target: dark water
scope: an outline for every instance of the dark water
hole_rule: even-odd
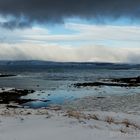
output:
[[[22,98],[27,98],[44,100],[48,100],[48,102],[44,102],[40,101],[36,102],[32,102],[25,104],[25,106],[29,106],[35,108],[41,107],[45,107],[52,104],[62,104],[68,101],[88,96],[122,96],[126,95],[126,96],[134,94],[139,94],[140,92],[140,87],[132,88],[110,87],[105,86],[105,87],[75,88],[71,85],[78,82],[93,82],[98,80],[111,78],[130,77],[140,76],[140,72],[139,67],[130,67],[132,68],[120,67],[122,68],[117,67],[112,69],[112,66],[105,68],[107,67],[98,67],[88,66],[83,64],[81,67],[81,65],[71,66],[59,66],[59,65],[51,67],[39,66],[16,66],[12,66],[0,67],[0,73],[16,74],[18,75],[14,77],[0,78],[0,87],[9,87],[25,89],[32,89],[36,90],[36,92],[27,96]]]

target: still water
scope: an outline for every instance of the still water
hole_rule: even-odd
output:
[[[36,91],[36,92],[27,96],[26,96],[22,98],[36,99],[43,100],[47,100],[47,102],[39,101],[26,103],[25,106],[28,106],[34,108],[45,107],[54,104],[62,104],[68,101],[74,100],[80,98],[90,96],[100,97],[109,96],[126,96],[134,94],[139,94],[140,92],[140,88],[138,87],[134,88],[116,87],[110,87],[106,86],[100,87],[74,88],[73,84],[79,82],[93,82],[98,81],[104,79],[114,78],[127,77],[132,77],[139,76],[140,74],[140,70],[138,69],[111,69],[99,68],[101,69],[93,68],[82,68],[78,67],[74,68],[74,67],[70,68],[62,67],[55,67],[53,68],[49,68],[31,69],[11,69],[13,70],[8,69],[6,72],[11,74],[15,74],[18,76],[4,78],[0,78],[0,87],[16,88],[25,89],[32,89]],[[5,71],[1,71],[2,74]]]

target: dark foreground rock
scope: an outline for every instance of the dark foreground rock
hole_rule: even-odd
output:
[[[81,87],[86,87],[90,86],[88,87],[99,86],[111,86],[126,87],[135,87],[140,86],[140,77],[133,77],[131,78],[125,78],[111,79],[106,80],[106,82],[93,82],[79,83],[74,84],[74,87],[78,87],[76,88]]]
[[[0,74],[0,77],[11,77],[16,76],[18,75],[8,74]]]
[[[123,83],[132,84],[140,84],[140,76],[136,77],[126,78],[119,78],[113,79],[110,81],[115,82]]]
[[[140,86],[140,85],[136,84],[132,84],[118,83],[111,83],[97,82],[92,82],[94,83],[90,82],[88,83],[78,83],[74,84],[74,87],[78,87],[76,88],[81,87],[86,87],[90,86],[88,87],[97,86],[111,86],[124,87],[135,87]]]
[[[0,104],[7,104],[14,103],[21,104],[26,103],[32,101],[31,99],[23,99],[20,97],[25,96],[36,91],[32,90],[30,90],[22,89],[24,90],[20,89],[10,89],[12,90],[4,91],[0,92]]]

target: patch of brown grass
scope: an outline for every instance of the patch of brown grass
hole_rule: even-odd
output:
[[[139,129],[140,131],[140,126],[139,126],[127,119],[125,119],[121,121],[115,121],[113,117],[109,116],[108,115],[105,119],[101,119],[97,116],[99,115],[93,114],[87,114],[87,115],[78,111],[76,111],[70,110],[69,112],[68,110],[66,116],[73,118],[75,118],[79,120],[81,119],[85,119],[90,120],[91,119],[100,121],[104,121],[110,124],[117,124],[115,125],[121,124],[125,125],[126,128],[130,127],[134,127],[135,129]],[[123,133],[126,133],[123,129],[119,130]]]
[[[112,117],[108,116],[107,116],[105,120],[107,122],[110,124],[113,123],[115,123],[114,119]]]
[[[98,115],[93,114],[93,115],[90,114],[88,115],[89,119],[99,120],[100,119],[96,116]]]
[[[67,115],[68,117],[72,117],[78,119],[86,119],[90,120],[91,119],[98,120],[100,119],[96,116],[98,115],[93,114],[92,116],[91,114],[85,115],[85,114],[78,111],[67,111]]]
[[[67,115],[68,117],[72,117],[78,119],[82,118],[86,118],[86,115],[77,111],[67,111]]]
[[[122,125],[123,124],[127,127],[129,127],[131,124],[128,119],[126,119],[122,121]]]
[[[131,126],[137,129],[140,129],[140,125],[139,127],[137,124],[131,122],[127,119],[126,119],[121,122],[121,123],[125,125],[126,127],[130,127]]]

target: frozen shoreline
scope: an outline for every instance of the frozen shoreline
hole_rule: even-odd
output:
[[[140,140],[140,104],[139,102],[140,98],[140,94],[132,94],[134,95],[124,96],[89,96],[75,100],[64,103],[62,106],[58,105],[53,105],[49,107],[45,108],[36,109],[24,108],[17,108],[17,105],[13,102],[8,105],[0,105],[0,140],[43,140],[47,139],[58,140],[112,140],[116,139],[117,140],[129,140],[127,139]],[[4,89],[7,91],[8,89]]]
[[[37,110],[29,109],[7,109],[3,106],[1,106],[0,111],[0,140],[42,140],[46,139],[59,140],[100,140],[126,140],[130,139],[139,140],[140,138],[140,118],[138,114],[117,113],[113,112],[97,111],[80,111],[71,110],[67,111],[59,108],[60,107],[55,107],[51,109],[35,109]]]

